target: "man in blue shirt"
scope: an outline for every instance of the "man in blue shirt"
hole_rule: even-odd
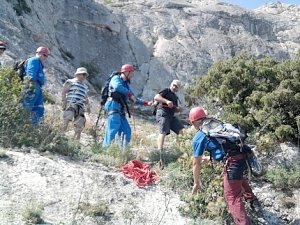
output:
[[[121,147],[123,148],[130,142],[131,138],[131,129],[129,124],[126,118],[126,110],[129,114],[129,110],[127,104],[130,100],[132,104],[136,104],[148,106],[151,106],[152,102],[144,101],[135,97],[130,87],[130,81],[134,75],[134,67],[130,64],[126,64],[121,67],[121,75],[116,75],[111,78],[109,85],[109,94],[110,96],[107,100],[104,106],[105,111],[108,117],[107,120],[105,133],[103,142],[101,147],[108,147],[117,135],[121,141]]]
[[[26,75],[24,78],[26,86],[25,94],[24,98],[22,102],[24,107],[29,110],[32,114],[32,123],[37,124],[41,121],[44,115],[44,105],[43,98],[42,87],[45,83],[44,64],[49,54],[49,48],[42,46],[37,48],[35,57],[28,58],[25,64],[25,69]]]
[[[200,173],[201,169],[202,157],[205,150],[209,152],[212,158],[217,161],[221,161],[222,160],[226,162],[224,168],[223,178],[224,192],[224,196],[231,214],[236,225],[250,225],[250,220],[247,214],[242,198],[246,201],[250,203],[251,208],[258,212],[260,205],[247,180],[242,176],[246,168],[247,168],[245,155],[242,152],[231,149],[226,149],[226,154],[223,150],[219,143],[215,140],[208,137],[202,130],[203,120],[207,117],[203,107],[195,107],[190,110],[189,117],[190,123],[198,130],[193,139],[193,150],[194,154],[193,165],[193,173],[194,185],[192,191],[193,194],[197,193],[201,188]]]

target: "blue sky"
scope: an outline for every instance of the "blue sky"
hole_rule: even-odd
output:
[[[254,9],[257,8],[262,5],[266,3],[269,3],[273,2],[274,3],[279,2],[291,4],[299,4],[300,6],[300,0],[285,0],[277,1],[271,0],[267,1],[263,0],[222,0],[223,2],[227,2],[233,4],[238,5],[244,8],[250,9]]]

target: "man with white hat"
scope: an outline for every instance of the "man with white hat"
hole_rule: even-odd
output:
[[[64,110],[63,117],[63,125],[62,129],[64,133],[67,129],[69,122],[74,121],[74,125],[75,131],[74,137],[78,140],[80,139],[82,130],[84,129],[86,120],[84,114],[86,106],[87,113],[90,113],[90,107],[88,97],[87,95],[88,91],[88,87],[85,83],[86,78],[88,75],[87,69],[83,67],[78,67],[75,73],[75,78],[69,79],[65,82],[63,86],[62,97],[62,109]]]
[[[156,120],[159,125],[159,133],[157,142],[158,150],[162,153],[163,146],[166,135],[169,135],[171,130],[177,134],[181,134],[184,127],[182,123],[178,119],[175,115],[176,112],[182,112],[183,109],[178,105],[178,98],[176,94],[180,88],[181,84],[179,80],[173,80],[169,88],[164,89],[155,95],[154,99],[157,103]],[[162,158],[160,162],[162,164]]]

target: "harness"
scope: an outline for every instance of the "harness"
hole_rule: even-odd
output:
[[[82,106],[80,105],[75,105],[73,104],[69,106],[66,111],[72,111],[74,114],[74,119],[77,119],[79,116],[84,117],[84,110]]]
[[[128,104],[127,103],[125,100],[125,99],[124,95],[118,92],[111,92],[110,91],[108,100],[114,100],[118,102],[121,106],[121,112],[117,110],[113,110],[108,112],[107,115],[107,116],[111,115],[115,113],[120,113],[121,115],[126,114],[122,112],[124,112],[124,109],[125,107],[128,114],[128,117],[131,118],[131,116]]]

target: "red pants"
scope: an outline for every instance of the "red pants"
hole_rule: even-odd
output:
[[[242,163],[237,163],[237,161],[233,159],[230,159],[226,168],[226,171],[224,171],[223,183],[224,187],[224,196],[228,206],[230,212],[233,218],[236,225],[250,225],[250,220],[247,214],[243,200],[248,202],[254,200],[255,196],[247,180],[240,176],[241,172],[245,169],[245,165]],[[227,171],[231,168],[233,169],[228,171]]]

